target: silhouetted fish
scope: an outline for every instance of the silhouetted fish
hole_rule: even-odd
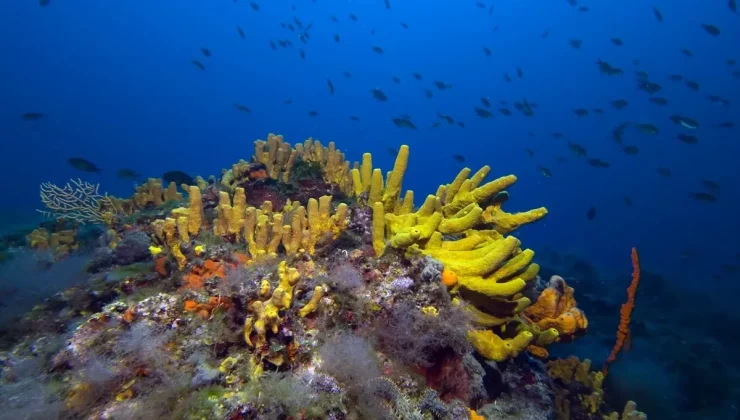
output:
[[[21,115],[22,120],[27,121],[36,121],[41,119],[47,116],[43,113],[35,112],[29,112]]]
[[[126,179],[135,180],[139,179],[141,176],[139,173],[131,169],[126,168],[122,168],[117,171],[117,177],[122,179]]]
[[[693,192],[689,194],[689,197],[697,201],[702,201],[706,202],[715,203],[719,200],[716,196],[709,193],[703,192]]]
[[[387,97],[380,89],[372,89],[371,92],[374,98],[379,101],[383,102],[387,101],[388,98]]]
[[[681,142],[688,144],[697,144],[699,141],[697,137],[692,135],[682,134],[678,134],[677,137]]]
[[[663,167],[659,167],[658,169],[657,167],[657,173],[662,176],[666,177],[670,177],[672,175],[672,171],[668,168]]]
[[[623,199],[624,202],[627,207],[632,207],[633,203],[632,198],[628,196],[625,196]]]
[[[623,147],[623,151],[628,155],[632,155],[633,156],[638,154],[639,152],[639,148],[636,146],[632,145],[628,145]]]
[[[372,51],[378,54],[381,54],[381,56],[384,52],[383,48],[382,48],[378,46],[373,46],[372,49]]]
[[[606,168],[610,167],[610,163],[597,158],[592,158],[587,160],[588,164],[594,167],[599,168]]]
[[[664,21],[663,20],[663,16],[661,11],[655,7],[653,7],[653,10],[655,18],[660,22]]]
[[[546,178],[551,178],[552,174],[551,170],[543,166],[538,166],[538,170],[539,169],[541,174]]]
[[[242,39],[245,39],[245,34],[242,28],[241,27],[237,25],[237,31],[239,35]]]
[[[408,116],[400,116],[402,117],[398,117],[392,118],[393,124],[400,128],[409,128],[415,130],[416,130],[417,127],[416,127]]]
[[[330,79],[327,79],[327,85],[330,95],[333,95],[335,91],[334,85]]]
[[[577,39],[573,39],[569,40],[569,44],[570,44],[572,48],[576,49],[580,49],[582,45],[582,41]]]
[[[456,162],[461,163],[465,162],[465,157],[462,155],[456,154],[451,156],[453,157],[453,158]]]
[[[192,60],[192,64],[202,71],[205,71],[206,69],[205,67],[200,61],[196,60]]]
[[[588,221],[589,220],[594,220],[597,214],[597,209],[593,206],[591,206],[587,211],[586,216]]]
[[[211,53],[210,49],[206,48],[207,47],[202,47],[201,50],[204,56],[207,57],[211,57]]]
[[[250,108],[242,104],[234,104],[235,109],[236,109],[241,112],[247,114],[251,114],[251,112]]]
[[[100,173],[103,171],[93,163],[83,158],[76,157],[68,158],[68,162],[72,167],[81,171],[92,173]]]
[[[719,194],[721,188],[720,184],[716,182],[711,180],[704,179],[700,181],[704,187],[712,193],[715,194]]]
[[[615,108],[619,110],[620,109],[622,109],[628,106],[628,102],[626,100],[622,99],[616,99],[618,100],[611,101],[611,105]]]
[[[617,46],[621,46],[623,45],[623,41],[619,38],[611,38],[611,42],[615,45]]]
[[[176,185],[186,184],[187,185],[194,185],[195,183],[194,179],[186,173],[182,171],[176,170],[172,170],[174,171],[169,171],[164,173],[162,177],[164,184],[168,184],[171,182],[175,182]]]
[[[713,36],[719,36],[720,32],[719,28],[714,25],[710,24],[701,24],[701,26],[704,30],[707,33]]]
[[[249,4],[254,11],[259,11],[260,9],[260,7],[258,3],[254,2],[250,2]]]
[[[479,117],[484,118],[489,118],[493,116],[494,115],[490,112],[482,108],[476,107],[475,110],[476,113]]]

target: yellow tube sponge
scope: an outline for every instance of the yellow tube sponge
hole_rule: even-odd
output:
[[[314,292],[309,302],[304,305],[299,311],[299,317],[305,317],[316,310],[319,303],[323,297],[324,293],[324,289],[321,285],[314,288]]]
[[[532,334],[526,331],[521,332],[513,338],[509,339],[503,339],[489,330],[471,330],[467,332],[468,340],[476,350],[486,359],[501,362],[515,357],[529,345],[533,338]]]
[[[452,234],[461,233],[472,228],[480,222],[481,216],[483,209],[476,203],[472,203],[467,206],[451,217],[443,219],[438,228],[439,232],[446,234]]]
[[[385,217],[383,203],[381,202],[375,202],[372,207],[373,211],[372,228],[372,237],[373,247],[377,256],[381,256],[385,248]]]
[[[190,202],[188,214],[188,231],[190,235],[197,236],[200,230],[202,222],[202,201],[200,188],[196,186],[189,186],[189,198]]]
[[[384,185],[383,176],[381,170],[377,168],[373,170],[371,177],[371,182],[368,199],[368,203],[372,205],[376,202],[381,202],[383,197]]]
[[[508,175],[489,182],[479,187],[472,189],[472,186],[475,185],[475,180],[465,180],[460,187],[459,191],[454,196],[450,196],[450,191],[448,191],[443,209],[445,216],[450,216],[455,214],[467,206],[472,203],[480,203],[494,196],[516,182],[517,178],[513,175]]]
[[[369,192],[372,182],[372,174],[373,170],[372,163],[372,155],[369,153],[364,153],[362,156],[362,162],[359,171],[360,171],[361,185],[362,192]]]
[[[489,247],[483,248],[487,251],[484,255],[474,259],[467,259],[465,254],[472,255],[477,255],[478,250],[456,252],[450,251],[443,251],[438,254],[438,259],[448,268],[457,273],[459,277],[466,276],[483,276],[491,273],[495,270],[509,258],[520,243],[518,239],[510,236],[501,241],[495,242]]]
[[[535,253],[531,249],[527,249],[510,259],[502,266],[493,273],[488,279],[497,282],[517,275],[525,271],[529,266],[534,257]]]
[[[548,212],[546,208],[542,207],[524,212],[514,213],[507,213],[501,209],[501,204],[499,203],[487,207],[483,213],[482,218],[485,223],[495,224],[495,229],[501,233],[506,234],[518,229],[522,225],[534,222],[539,220],[546,216]]]
[[[399,149],[392,172],[387,178],[385,190],[382,197],[382,201],[386,212],[393,212],[401,193],[403,178],[408,165],[409,151],[409,145],[402,145]]]

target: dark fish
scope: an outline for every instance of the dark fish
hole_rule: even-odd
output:
[[[389,156],[393,156],[394,157],[398,155],[398,150],[394,148],[387,148],[386,150]]]
[[[568,0],[569,5],[573,6],[577,6],[577,0]]]
[[[204,71],[207,69],[205,67],[200,61],[196,60],[192,60],[192,64],[198,68],[199,70]]]
[[[234,104],[235,109],[246,114],[251,114],[251,110],[247,106],[240,104]]]
[[[735,123],[731,121],[726,121],[719,124],[718,125],[719,128],[731,128],[735,127]]]
[[[303,29],[303,25],[301,21],[296,17],[294,17],[293,20],[297,28],[298,27],[299,29]]]
[[[249,4],[254,11],[259,11],[260,9],[260,7],[258,3],[254,2],[250,2]]]
[[[580,49],[582,45],[582,41],[580,40],[574,39],[570,39],[569,42],[572,48],[576,49]]]
[[[462,122],[458,121],[457,124],[460,128],[465,128],[465,124]]]
[[[486,8],[486,5],[482,2],[476,2],[476,6],[479,8],[484,9]]]
[[[529,157],[532,158],[534,157],[534,152],[533,150],[529,148],[525,148],[525,150]]]
[[[521,68],[520,67],[516,67],[516,73],[519,79],[522,79],[523,77],[523,72]]]
[[[584,117],[588,115],[589,113],[587,109],[584,109],[580,108],[578,109],[574,109],[573,112],[579,117]]]
[[[292,99],[289,98],[284,100],[283,99],[282,103],[287,105],[292,104]]]
[[[482,47],[483,51],[486,56],[491,56],[492,54],[492,53],[491,49],[487,47]]]
[[[103,171],[91,162],[83,158],[74,157],[68,159],[68,162],[72,167],[81,171],[92,173],[100,173]]]
[[[666,177],[670,177],[672,175],[672,171],[668,168],[660,167],[661,168],[657,168],[657,173],[662,176]]]
[[[578,11],[583,12],[587,12],[589,11],[589,7],[587,6],[579,6],[577,9]]]
[[[338,43],[339,43],[341,39],[339,34],[335,34],[334,37],[334,41]]]
[[[433,92],[431,90],[427,89],[425,89],[424,92],[425,92],[425,96],[429,99],[432,99],[433,97]]]
[[[447,124],[452,125],[456,122],[455,121],[451,116],[443,114],[439,112],[437,112],[437,114],[439,118],[444,120]]]
[[[633,156],[638,154],[639,152],[639,148],[636,146],[630,145],[628,145],[623,147],[623,151],[628,155],[632,155]]]
[[[701,26],[705,31],[707,33],[713,36],[719,36],[720,32],[719,28],[714,25],[708,24],[701,24]]]
[[[674,124],[683,126],[690,129],[696,129],[699,127],[699,123],[695,119],[688,117],[676,114],[675,114],[670,117],[670,119]]]
[[[434,85],[440,90],[444,90],[452,87],[453,86],[442,81],[433,81]]]
[[[626,100],[622,99],[618,99],[618,100],[611,101],[611,105],[615,108],[619,110],[620,110],[628,106],[628,102]]]
[[[50,5],[51,1],[52,0],[39,0],[38,4],[42,7],[46,7],[46,6]]]
[[[624,202],[627,207],[632,207],[633,203],[633,201],[630,196],[625,196],[623,199]]]
[[[736,13],[737,9],[737,7],[736,0],[728,0],[728,8],[734,13]]]
[[[682,54],[686,56],[687,57],[693,57],[694,55],[693,51],[686,48],[682,48],[684,49],[681,49]]]
[[[276,51],[277,50],[277,46],[275,42],[272,39],[271,41],[270,39],[269,44],[271,48],[272,49]]]
[[[360,121],[359,117],[352,115],[354,116],[350,116],[350,120],[355,121]]]
[[[335,16],[330,16],[330,18],[334,23],[338,23],[339,21],[337,17]]]
[[[400,128],[409,128],[415,130],[418,128],[416,127],[408,116],[400,116],[402,117],[398,117],[392,118],[393,124]]]
[[[245,33],[241,27],[237,25],[237,27],[236,28],[239,35],[242,39],[245,39]]]
[[[683,80],[683,76],[679,74],[674,74],[669,76],[669,79],[672,81],[678,82]]]
[[[383,55],[384,51],[381,47],[377,46],[373,46],[372,49],[375,53]]]
[[[208,48],[202,47],[201,50],[204,56],[207,57],[211,57],[211,52]]]
[[[342,73],[344,74],[343,75],[347,78],[351,78],[352,76],[350,72],[346,71]]]
[[[677,134],[677,139],[684,143],[689,144],[697,144],[699,141],[697,137],[692,135],[682,134]]]
[[[552,174],[551,170],[543,166],[538,166],[538,170],[539,169],[541,174],[546,178],[551,178]]]
[[[318,116],[318,112],[316,111],[309,111],[308,115],[312,117],[314,117]]]
[[[475,112],[479,117],[484,118],[489,118],[493,116],[493,114],[485,109],[477,107],[475,108]]]
[[[736,60],[734,59],[728,59],[727,61],[727,65],[731,67],[735,66],[736,64]]]
[[[509,77],[508,73],[504,73],[504,78],[506,82],[511,82],[512,80],[510,76]]]
[[[453,159],[457,162],[461,163],[465,162],[465,158],[463,155],[455,154],[457,155],[452,155]]]
[[[594,220],[597,214],[597,210],[595,207],[591,206],[587,211],[586,216],[588,221],[589,220]]]
[[[617,46],[621,46],[623,45],[623,41],[619,38],[611,38],[611,42],[615,45]]]
[[[393,82],[397,84],[400,84],[401,83],[401,79],[399,77],[395,76],[393,76],[392,79]]]
[[[438,121],[434,123],[433,123],[431,127],[433,128],[437,128],[442,126],[442,123]]]
[[[651,97],[650,96],[649,101],[657,105],[663,106],[668,104],[668,100],[666,98],[660,97]]]
[[[390,9],[391,7],[390,1],[388,0],[384,0],[385,7],[386,9]]]
[[[565,157],[557,156],[555,158],[557,162],[562,164],[567,162],[567,159]]]
[[[485,107],[489,108],[491,107],[491,103],[489,99],[486,97],[481,97],[481,102]]]
[[[387,97],[380,89],[372,89],[371,92],[374,98],[377,100],[382,102],[387,101],[388,98]]]
[[[421,81],[423,78],[422,74],[421,74],[417,72],[418,73],[413,73],[413,77],[417,80]]]
[[[585,147],[577,143],[569,142],[568,141],[568,146],[569,150],[577,156],[586,156],[587,153]]]
[[[305,59],[306,53],[305,55],[305,51],[301,48],[300,50],[299,48],[299,55],[302,60]]]
[[[509,109],[505,108],[499,108],[498,111],[503,115],[507,116],[511,116],[512,114],[512,113]]]
[[[330,79],[327,79],[327,84],[330,95],[333,95],[335,91],[334,85]]]
[[[499,28],[499,25],[495,25],[492,30],[492,32],[497,32]]]
[[[635,127],[637,130],[645,134],[652,135],[657,135],[659,132],[658,128],[655,125],[647,123],[642,123],[640,124],[636,124]]]
[[[637,81],[638,89],[642,90],[646,92],[651,95],[656,93],[662,90],[661,85],[657,83],[648,81],[648,80],[641,79]]]
[[[710,103],[715,104],[719,104],[723,106],[727,106],[730,105],[730,101],[717,95],[707,95],[706,98]]]
[[[403,29],[409,29],[409,25],[403,22],[400,23],[400,24]]]
[[[689,197],[697,201],[702,201],[706,202],[715,203],[719,200],[716,196],[709,193],[703,192],[693,192],[689,194]]]
[[[27,121],[36,121],[46,117],[46,114],[37,112],[28,112],[21,115],[22,120]]]
[[[162,177],[164,184],[168,184],[173,182],[177,185],[185,184],[188,185],[194,185],[195,183],[194,179],[188,174],[182,171],[174,170],[163,173]]]
[[[588,164],[594,167],[599,168],[606,168],[610,167],[610,163],[597,158],[590,158],[592,159],[588,159]]]
[[[126,168],[122,168],[117,171],[117,177],[124,179],[136,180],[140,178],[141,176],[139,173],[131,169]]]
[[[603,115],[605,111],[600,108],[593,108],[591,111],[595,114]]]
[[[554,132],[550,135],[554,138],[563,138],[564,136],[564,134],[560,132]]]
[[[663,20],[663,16],[660,10],[655,7],[653,7],[653,10],[655,18],[660,22],[664,21]]]
[[[705,179],[701,181],[702,185],[713,194],[719,194],[720,192],[720,188],[721,188],[720,184],[714,181]]]
[[[694,91],[698,91],[700,88],[700,86],[697,82],[688,80],[685,83],[688,88]]]
[[[349,14],[349,18],[353,21],[358,21],[358,17],[357,16],[353,14]]]
[[[642,70],[637,70],[639,71],[635,71],[635,73],[636,77],[640,80],[644,80],[645,81],[649,78],[649,74],[646,72]]]

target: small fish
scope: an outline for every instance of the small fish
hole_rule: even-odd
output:
[[[721,188],[720,184],[716,182],[711,180],[704,179],[700,181],[704,187],[712,193],[718,195],[720,192],[720,188]]]
[[[689,57],[693,57],[694,55],[693,51],[689,49],[685,48],[682,48],[681,51],[684,56]]]
[[[587,154],[585,147],[577,143],[569,142],[568,141],[568,146],[569,150],[577,156],[586,156]]]
[[[339,21],[337,17],[335,16],[330,16],[330,19],[335,23],[339,23]]]
[[[385,7],[386,9],[390,9],[391,7],[390,1],[388,0],[384,0]]]
[[[465,162],[465,158],[463,155],[455,154],[457,155],[452,155],[453,158],[456,162],[461,163]]]
[[[626,100],[622,99],[616,99],[618,100],[611,101],[611,105],[615,108],[619,110],[620,110],[628,106],[628,102]]]
[[[348,17],[349,15],[350,20],[355,21],[355,22],[358,21],[358,17],[357,16],[353,14],[349,14]]]
[[[339,34],[335,34],[334,37],[334,41],[337,43],[339,43],[341,39]]]
[[[397,84],[400,84],[401,83],[401,79],[399,77],[395,76],[393,76],[392,79],[393,82]]]
[[[633,156],[638,154],[639,152],[639,148],[636,146],[632,145],[628,145],[623,147],[623,151],[628,155],[629,155]]]
[[[376,88],[371,90],[371,92],[374,98],[379,101],[384,102],[388,99],[386,95],[379,89]]]
[[[352,76],[352,74],[350,72],[346,71],[342,73],[344,74],[343,75],[347,78],[351,78]]]
[[[578,109],[574,109],[573,111],[577,117],[583,117],[588,116],[589,112],[587,109],[584,109],[580,108]]]
[[[604,110],[603,110],[600,108],[593,108],[591,111],[595,114],[602,115],[604,114]]]
[[[316,111],[309,111],[308,115],[312,117],[314,117],[318,116],[318,112]]]
[[[37,121],[41,119],[46,117],[46,114],[37,112],[26,112],[28,113],[23,113],[21,116],[22,120],[27,121]]]
[[[706,98],[710,103],[715,104],[719,104],[723,106],[729,106],[730,104],[729,100],[728,100],[717,95],[707,95]]]
[[[662,90],[662,86],[658,83],[647,81],[649,80],[640,79],[637,83],[639,89],[644,91],[651,95],[656,93]]]
[[[401,22],[400,25],[403,29],[409,29],[409,25],[403,22]]]
[[[659,130],[655,125],[647,123],[642,123],[640,124],[636,124],[635,127],[637,130],[645,134],[651,135],[655,135],[659,134]]]
[[[633,201],[631,197],[627,196],[626,195],[623,199],[624,202],[627,207],[632,207],[633,203]]]
[[[137,180],[140,179],[141,175],[137,172],[131,169],[126,168],[122,168],[117,171],[117,177],[123,179]]]
[[[272,40],[270,40],[269,43],[270,46],[272,50],[273,50],[277,51],[277,47],[276,43]]]
[[[716,196],[709,193],[703,192],[693,192],[689,194],[689,197],[697,201],[702,201],[711,203],[715,203],[719,200]]]
[[[540,172],[544,177],[549,179],[550,178],[552,177],[552,173],[551,170],[543,166],[538,166],[538,168]]]
[[[334,85],[330,79],[327,79],[327,84],[330,95],[333,95],[335,91]]]
[[[507,74],[509,73],[504,73],[504,79],[507,83],[512,81],[511,77]]]
[[[736,0],[728,0],[728,8],[734,13],[738,12],[737,11],[737,5]]]
[[[679,74],[673,74],[669,76],[669,78],[671,81],[678,82],[683,80],[683,76]]]
[[[285,99],[281,102],[284,104],[288,105],[293,103],[292,100],[293,99],[287,98],[289,99]]]
[[[486,8],[486,5],[482,2],[476,2],[476,6],[479,8],[484,9]]]
[[[357,116],[353,116],[355,115],[351,116],[350,115],[350,120],[359,122],[360,120],[361,119]]]
[[[373,46],[372,49],[372,51],[378,54],[382,54],[381,55],[385,52],[384,51],[381,47],[377,46]]]
[[[657,173],[662,176],[666,177],[670,177],[672,175],[672,171],[668,168],[663,167],[659,167],[658,169],[657,167]]]
[[[44,7],[50,5],[51,1],[52,0],[39,0],[38,2],[39,6]]]
[[[592,158],[587,160],[588,164],[594,167],[599,168],[606,168],[610,167],[610,163],[597,158]]]
[[[619,38],[618,38],[614,37],[616,38],[611,38],[611,42],[616,46],[623,46],[623,41]]]
[[[503,115],[507,116],[511,116],[512,114],[512,113],[509,109],[505,108],[499,108],[498,111]]]
[[[649,79],[649,75],[646,71],[640,70],[636,71],[635,70],[635,74],[637,78],[637,79],[641,80],[646,81]]]
[[[194,179],[188,174],[182,171],[176,170],[168,171],[163,174],[162,178],[165,184],[173,182],[177,185],[181,185],[183,184],[190,185],[194,185],[195,183]]]
[[[539,36],[543,39],[547,38],[549,35],[549,29],[547,29]]]
[[[694,91],[698,91],[700,88],[700,86],[698,82],[688,80],[684,82],[688,88]]]
[[[306,55],[305,51],[301,48],[300,50],[299,48],[299,55],[302,60],[304,60],[306,56]]]
[[[438,117],[446,122],[447,124],[452,125],[456,122],[455,121],[451,116],[443,114],[439,112],[437,112]]]
[[[525,151],[530,158],[533,158],[534,156],[534,152],[533,150],[529,148],[525,148]]]
[[[670,117],[670,119],[674,124],[683,126],[690,129],[696,129],[699,127],[699,123],[695,119],[688,117],[676,114],[675,114]]]
[[[493,114],[487,110],[482,108],[476,107],[474,109],[476,114],[480,117],[483,118],[489,118],[493,116]]]
[[[567,159],[564,157],[560,156],[556,156],[556,158],[555,158],[557,162],[562,164],[567,162]]]
[[[413,76],[416,80],[421,81],[423,78],[422,74],[421,74],[417,72],[412,74],[414,75]]]
[[[710,24],[701,24],[701,26],[704,30],[707,33],[713,36],[719,36],[720,32],[719,28],[714,25]]]
[[[245,39],[245,33],[242,28],[241,28],[238,24],[236,28],[239,35],[242,39]]]
[[[551,135],[553,138],[562,138],[564,137],[564,133],[560,132],[555,132],[551,133]]]
[[[192,60],[192,64],[198,68],[199,70],[204,71],[207,69],[205,67],[200,61],[196,60]]]
[[[425,89],[424,92],[425,92],[425,96],[429,99],[432,99],[433,97],[433,92],[431,90],[427,89]]]
[[[666,98],[660,97],[650,97],[649,100],[652,103],[660,106],[664,106],[668,104],[668,100]]]
[[[68,158],[68,163],[74,168],[84,172],[95,173],[99,173],[103,171],[93,163],[83,158],[76,157]]]
[[[386,149],[386,150],[389,156],[396,157],[398,154],[398,150],[394,148],[390,148],[390,147]]]
[[[258,3],[254,2],[250,2],[249,4],[254,11],[259,11],[260,9],[260,7]]]
[[[591,206],[587,211],[586,216],[588,221],[593,220],[594,220],[597,214],[597,209],[593,206]]]
[[[677,134],[677,139],[686,144],[697,144],[699,141],[697,137],[692,135],[682,134]]]
[[[442,81],[433,81],[434,85],[440,90],[444,90],[448,89],[452,87],[453,86]]]
[[[580,49],[582,45],[582,41],[577,39],[573,39],[569,40],[569,44],[570,44],[572,48],[576,49]]]
[[[735,126],[735,123],[731,121],[726,121],[719,124],[718,125],[719,128],[727,128],[727,129],[736,127]]]
[[[516,73],[519,79],[522,79],[523,77],[523,72],[521,68],[520,67],[516,67]]]
[[[654,7],[653,6],[653,10],[655,18],[660,22],[663,22],[663,17],[662,13],[658,8]]]
[[[482,49],[484,53],[486,56],[490,56],[492,55],[492,51],[491,49],[487,47],[483,47]]]
[[[489,99],[490,98],[485,97],[481,97],[480,101],[485,107],[489,108],[491,107],[491,103]]]
[[[247,114],[251,114],[251,110],[247,106],[240,104],[234,104],[234,108],[243,113]]]
[[[579,6],[577,9],[578,11],[583,12],[588,12],[590,10],[588,6]]]
[[[298,17],[294,17],[293,20],[297,28],[298,27],[299,29],[303,29],[303,25],[299,18]]]
[[[403,116],[399,117],[392,118],[393,124],[400,128],[409,128],[413,130],[416,130],[417,128],[408,116]]]
[[[201,50],[204,56],[207,57],[211,57],[211,52],[208,48],[204,47],[202,47]]]
[[[465,124],[463,122],[459,121],[456,124],[461,128],[465,128]]]

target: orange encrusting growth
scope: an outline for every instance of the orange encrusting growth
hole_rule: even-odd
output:
[[[629,338],[630,334],[629,324],[631,319],[631,315],[635,305],[635,296],[640,278],[640,268],[639,257],[636,249],[633,246],[631,256],[633,270],[631,283],[627,290],[628,297],[626,302],[621,306],[620,313],[620,323],[617,332],[617,339],[615,344],[602,369],[603,376],[606,376],[610,365],[616,358]]]

